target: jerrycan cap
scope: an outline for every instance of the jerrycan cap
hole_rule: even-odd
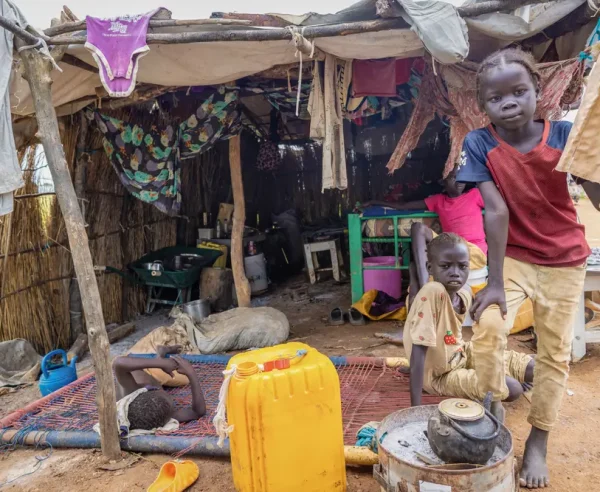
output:
[[[286,369],[290,367],[290,359],[286,358],[277,359],[265,362],[263,366],[264,368],[264,372],[269,372],[275,369],[281,370],[282,369]]]
[[[458,398],[443,400],[438,406],[440,413],[452,419],[464,421],[475,421],[481,419],[485,414],[484,407],[478,403],[470,400]]]

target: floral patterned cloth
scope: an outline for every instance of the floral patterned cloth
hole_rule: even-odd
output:
[[[166,214],[177,215],[181,205],[179,158],[190,158],[209,149],[219,140],[229,138],[238,133],[241,127],[240,114],[237,108],[238,92],[221,88],[214,91],[193,114],[177,126],[169,125],[161,129],[154,123],[148,127],[130,123],[96,112],[94,116],[98,127],[104,136],[104,149],[121,182],[132,195],[145,202],[150,203]]]

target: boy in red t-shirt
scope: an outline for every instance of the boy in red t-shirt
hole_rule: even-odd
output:
[[[501,402],[509,394],[505,379],[503,354],[506,347],[508,332],[522,303],[528,298],[532,300],[535,326],[538,337],[532,403],[528,420],[532,427],[525,449],[520,477],[521,487],[544,488],[550,484],[546,460],[548,433],[556,422],[568,375],[574,320],[583,290],[586,260],[590,252],[569,193],[566,174],[555,170],[573,124],[565,121],[547,121],[534,119],[541,77],[531,56],[519,50],[511,49],[495,53],[481,63],[477,76],[478,97],[480,106],[490,118],[491,126],[470,132],[465,139],[457,177],[458,182],[476,183],[483,197],[486,208],[485,220],[489,250],[489,277],[487,286],[476,295],[471,311],[474,320],[472,346],[480,398],[490,391],[494,394],[493,412],[500,417],[503,413]],[[585,181],[582,185],[597,209],[599,185]]]

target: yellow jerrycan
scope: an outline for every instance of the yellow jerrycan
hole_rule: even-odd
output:
[[[233,475],[236,491],[243,492],[342,492],[346,490],[346,479],[339,376],[331,360],[313,348],[301,343],[293,342],[240,354],[233,357],[227,366],[231,373],[226,402]]]

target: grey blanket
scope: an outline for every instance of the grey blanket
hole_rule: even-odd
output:
[[[0,387],[9,386],[18,386],[35,382],[40,372],[41,361],[41,357],[27,340],[21,339],[15,339],[4,342],[0,342]]]

